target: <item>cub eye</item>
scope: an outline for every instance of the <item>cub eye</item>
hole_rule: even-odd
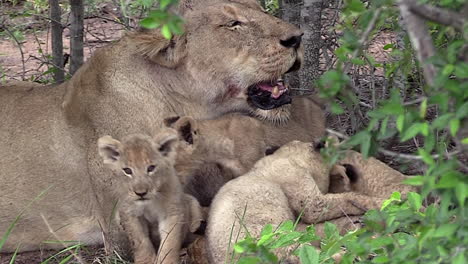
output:
[[[156,168],[155,165],[150,165],[149,167],[148,165],[147,172],[149,173],[153,172],[155,169]]]
[[[133,172],[132,171],[130,168],[124,168],[122,169],[126,175],[132,175]]]

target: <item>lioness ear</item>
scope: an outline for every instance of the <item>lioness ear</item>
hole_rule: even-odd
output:
[[[163,156],[173,158],[171,157],[175,157],[176,153],[177,147],[179,140],[177,133],[178,132],[173,129],[167,128],[161,132],[157,134],[154,138],[156,143],[158,147],[158,150]]]
[[[98,139],[98,150],[99,154],[103,159],[104,164],[111,164],[119,160],[122,146],[120,142],[112,137],[107,135],[102,137]]]
[[[146,57],[153,62],[165,67],[172,68],[176,67],[186,55],[186,39],[185,35],[176,35],[171,39],[169,40],[163,37],[159,29],[152,30],[147,30],[129,35],[136,45],[138,53]]]

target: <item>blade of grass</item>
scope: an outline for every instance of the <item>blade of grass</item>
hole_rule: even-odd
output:
[[[47,191],[54,185],[51,185],[34,198],[31,202],[29,202],[25,208],[23,208],[21,212],[17,215],[15,219],[10,225],[0,241],[0,252],[3,247],[12,231],[15,226],[26,210],[27,209],[35,202],[38,200],[47,193]]]

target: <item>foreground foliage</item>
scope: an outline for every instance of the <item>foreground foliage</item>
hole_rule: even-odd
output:
[[[349,0],[345,3],[338,28],[342,33],[339,48],[335,50],[337,61],[334,69],[325,73],[319,81],[320,95],[325,98],[333,99],[331,110],[337,114],[361,111],[360,105],[367,106],[365,115],[367,124],[359,128],[355,135],[345,140],[338,150],[326,154],[328,161],[335,163],[343,149],[356,148],[365,156],[374,155],[378,153],[389,155],[394,160],[402,158],[419,165],[422,174],[407,180],[407,184],[420,186],[421,193],[410,193],[405,201],[397,191],[380,209],[367,212],[363,219],[366,228],[340,236],[334,225],[327,223],[326,238],[321,240],[320,252],[308,243],[318,239],[312,226],[305,232],[295,232],[293,223],[288,222],[275,229],[267,225],[259,238],[248,237],[234,245],[235,252],[239,258],[238,263],[277,263],[277,257],[272,253],[274,249],[297,244],[295,254],[300,257],[302,263],[334,263],[332,256],[344,249],[341,263],[466,263],[468,242],[468,211],[466,202],[468,194],[468,182],[466,162],[468,107],[468,66],[467,55],[468,35],[466,19],[462,31],[450,26],[443,26],[433,22],[429,24],[433,42],[426,43],[435,47],[435,54],[425,61],[417,61],[421,47],[413,48],[405,31],[400,27],[399,8],[405,1],[379,0],[364,2],[357,0]],[[384,72],[388,92],[378,99],[373,91],[371,105],[363,102],[360,90],[355,87],[348,74],[352,68],[365,67]],[[368,40],[384,30],[402,33],[401,43],[388,43],[383,49],[391,52],[392,61],[379,64],[366,50]],[[382,146],[393,146],[387,142],[397,139],[400,143],[417,142],[414,153],[402,153],[386,150]],[[426,0],[427,6],[436,5],[453,13],[467,5],[467,1],[449,0],[439,2]],[[435,75],[429,75],[420,68],[430,67],[435,68]]]

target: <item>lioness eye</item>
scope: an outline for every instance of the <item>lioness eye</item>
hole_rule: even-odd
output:
[[[130,168],[123,168],[124,173],[128,175],[132,175],[133,172],[132,171]]]
[[[153,172],[155,169],[155,165],[150,165],[149,167],[148,165],[147,172],[149,173]]]
[[[228,24],[229,27],[234,27],[243,25],[242,24],[242,22],[238,21],[230,21]]]

